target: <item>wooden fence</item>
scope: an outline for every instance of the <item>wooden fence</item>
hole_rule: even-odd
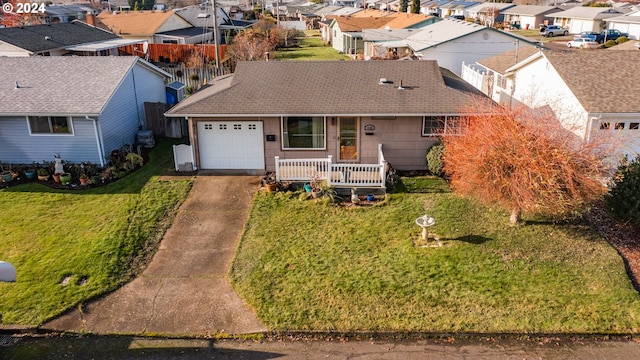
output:
[[[145,102],[144,105],[147,128],[152,131],[154,136],[159,137],[180,138],[188,136],[186,121],[184,118],[165,118],[164,113],[169,110],[170,105],[163,103],[155,103]]]
[[[205,63],[215,63],[215,45],[211,44],[148,44],[148,60],[158,63],[171,63],[176,64],[185,62],[194,54],[201,54]],[[145,58],[147,55],[143,50],[143,44],[134,44],[118,48],[121,55],[131,55]],[[219,45],[220,62],[225,58],[227,45]]]

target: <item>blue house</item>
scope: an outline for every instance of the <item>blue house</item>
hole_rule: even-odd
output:
[[[0,162],[15,164],[25,164],[53,160],[54,154],[59,154],[64,161],[76,163],[87,162],[105,166],[107,157],[111,151],[135,142],[138,131],[146,128],[144,102],[166,102],[165,80],[169,74],[137,57],[74,57],[62,56],[38,57],[0,58],[0,67],[6,70],[0,81]]]

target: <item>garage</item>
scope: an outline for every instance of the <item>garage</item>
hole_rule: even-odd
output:
[[[262,121],[200,121],[198,125],[198,134],[200,165],[202,169],[223,169],[264,170],[265,166],[264,161],[263,126]]]

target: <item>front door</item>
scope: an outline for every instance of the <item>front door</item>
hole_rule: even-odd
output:
[[[338,121],[339,143],[338,141],[339,147],[338,151],[339,155],[338,161],[349,161],[353,162],[358,160],[358,152],[359,140],[358,136],[359,130],[358,122],[358,117],[340,117]]]

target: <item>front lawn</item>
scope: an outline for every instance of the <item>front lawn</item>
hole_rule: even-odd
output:
[[[187,196],[192,181],[160,181],[158,176],[172,166],[171,141],[163,140],[150,154],[150,162],[127,177],[95,189],[66,191],[53,189],[36,183],[15,186],[0,191],[0,207],[2,211],[0,218],[0,260],[11,262],[17,268],[17,283],[0,283],[0,311],[2,324],[37,325],[91,298],[114,289],[131,278],[139,271],[167,228],[178,207]]]
[[[446,184],[440,179],[406,178],[402,181],[407,192],[392,194],[385,205],[366,208],[346,208],[299,200],[296,195],[262,193],[257,196],[230,273],[235,289],[255,308],[260,319],[273,330],[462,332],[485,333],[637,333],[640,328],[640,300],[625,272],[623,261],[614,249],[582,222],[554,224],[532,218],[523,226],[509,227],[507,213],[489,209],[448,192]],[[435,216],[436,224],[433,229],[445,246],[437,248],[423,248],[412,245],[421,232],[414,220],[425,213]]]
[[[313,61],[347,60],[351,60],[348,56],[341,54],[336,50],[330,46],[324,44],[321,38],[317,37],[298,37],[299,44],[297,47],[283,48],[273,52],[274,59],[281,60]]]

